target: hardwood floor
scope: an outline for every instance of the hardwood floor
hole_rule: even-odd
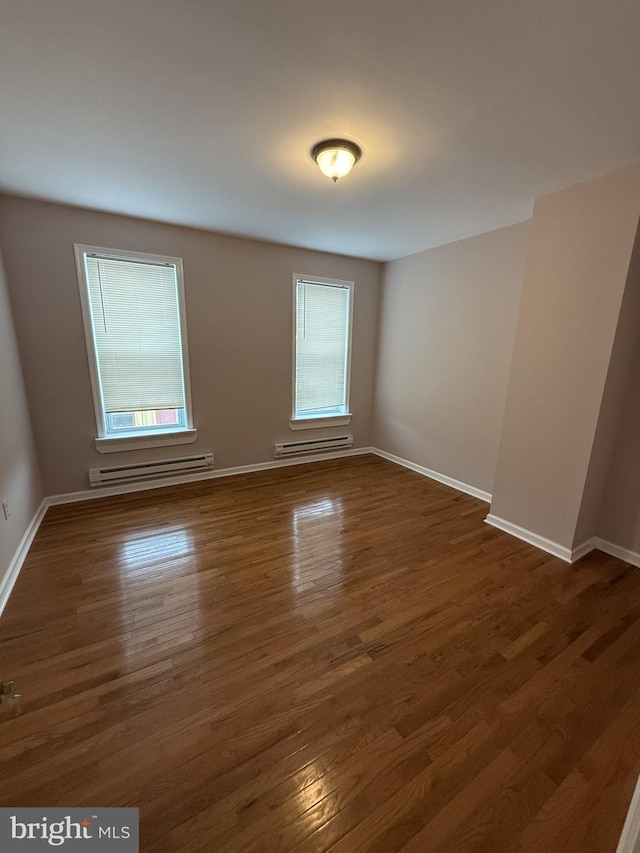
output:
[[[0,714],[0,806],[139,806],[144,853],[179,851],[413,852],[614,853],[640,767],[640,570],[597,552],[570,566],[483,524],[488,505],[376,457],[362,456],[52,508],[46,515],[0,625],[0,668],[24,693],[24,715]]]

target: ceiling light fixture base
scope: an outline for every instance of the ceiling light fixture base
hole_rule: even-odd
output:
[[[362,148],[352,141],[340,138],[331,138],[319,142],[314,145],[310,152],[311,157],[317,164],[322,172],[335,183],[339,178],[344,176],[350,172],[353,166],[362,157]]]

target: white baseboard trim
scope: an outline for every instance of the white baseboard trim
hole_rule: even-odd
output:
[[[579,545],[570,549],[497,516],[490,514],[486,517],[485,522],[507,533],[547,552],[569,563],[574,563],[592,551],[596,549],[640,568],[640,554],[624,548],[599,537],[593,537]]]
[[[636,785],[629,809],[618,845],[616,849],[616,853],[640,853],[640,778]]]
[[[125,483],[108,486],[99,486],[80,491],[55,495],[46,498],[47,506],[60,505],[149,490],[207,480],[322,461],[327,460],[373,453],[375,449],[366,447],[310,455],[299,458],[277,460],[198,473],[157,478],[142,482]]]
[[[49,505],[44,497],[29,524],[20,542],[8,567],[0,581],[0,616],[2,615],[18,577],[29,550]]]
[[[636,567],[640,567],[640,554],[636,552],[629,550],[601,538],[595,538],[595,543],[593,547],[598,549],[611,556],[615,557]]]
[[[573,548],[571,554],[571,562],[575,562],[579,559],[595,549],[628,563],[636,567],[640,567],[640,553],[635,552],[617,545],[602,538],[598,537],[593,537],[580,545]]]
[[[599,541],[597,537],[593,537],[578,546],[574,546],[571,550],[571,562],[573,563],[600,546],[598,544]]]
[[[455,489],[463,492],[488,503],[491,503],[491,494],[475,487],[397,456],[382,450],[375,448],[370,448],[370,452],[380,457],[409,469],[429,478]]]
[[[485,520],[486,523],[523,541],[567,562],[572,562],[572,550],[544,537],[490,513]]]

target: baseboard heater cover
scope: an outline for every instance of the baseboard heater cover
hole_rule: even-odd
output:
[[[353,435],[345,435],[327,438],[285,442],[275,444],[275,458],[294,455],[351,448],[354,442]]]
[[[131,481],[164,476],[187,472],[194,473],[214,469],[214,458],[212,452],[200,455],[124,465],[89,469],[89,480],[92,487],[120,481]]]

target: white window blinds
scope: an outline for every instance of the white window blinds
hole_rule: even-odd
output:
[[[350,334],[350,318],[351,286],[310,281],[298,279],[296,283],[295,395],[294,406],[294,417],[299,418],[346,413],[347,407]]]
[[[181,409],[185,407],[185,396],[176,265],[85,254],[85,270],[104,413],[143,411],[159,409]]]

